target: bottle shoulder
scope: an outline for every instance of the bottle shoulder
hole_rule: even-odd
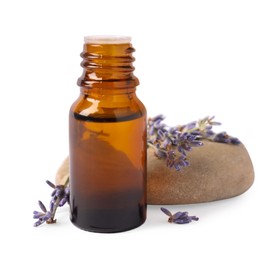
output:
[[[112,121],[110,122],[123,121],[130,120],[146,116],[146,109],[142,102],[139,100],[135,94],[130,95],[111,95],[99,97],[95,97],[84,95],[80,95],[78,99],[72,104],[70,111],[70,115],[73,115],[75,119],[90,121],[103,122]]]

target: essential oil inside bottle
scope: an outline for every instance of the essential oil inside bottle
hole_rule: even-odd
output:
[[[97,232],[119,232],[134,228],[142,224],[146,217],[146,111],[143,105],[137,97],[135,91],[138,82],[137,78],[133,75],[132,54],[134,50],[129,42],[117,43],[118,37],[107,44],[101,42],[85,42],[83,54],[82,52],[84,72],[78,82],[81,88],[81,95],[72,106],[70,113],[70,197],[71,221],[77,226],[85,230]]]

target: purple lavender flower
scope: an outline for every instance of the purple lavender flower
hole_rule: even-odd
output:
[[[213,141],[218,142],[230,144],[239,144],[241,143],[238,138],[233,137],[229,136],[226,132],[222,132],[217,134],[213,137]]]
[[[64,185],[55,185],[51,182],[47,180],[46,182],[50,187],[54,189],[51,195],[51,199],[50,203],[49,210],[47,210],[44,204],[40,201],[38,202],[39,206],[42,211],[43,212],[35,211],[33,213],[33,218],[35,219],[39,219],[34,224],[35,228],[36,227],[46,222],[46,223],[51,224],[49,223],[54,223],[57,221],[54,218],[57,208],[62,206],[67,202],[69,202],[69,187]]]
[[[177,147],[179,152],[186,156],[186,152],[184,151],[191,151],[192,149],[192,147],[196,147],[204,145],[203,144],[201,141],[197,140],[198,136],[197,135],[193,135],[186,132],[183,132],[178,135]]]
[[[189,166],[189,163],[187,159],[187,152],[191,151],[193,147],[199,147],[204,144],[200,141],[203,139],[207,139],[212,141],[219,142],[235,144],[239,144],[240,142],[237,138],[229,136],[225,132],[217,134],[213,132],[212,127],[220,124],[219,122],[215,122],[213,117],[208,116],[201,120],[192,122],[188,124],[174,127],[169,127],[161,122],[166,118],[162,115],[158,115],[158,116],[148,119],[148,127],[147,140],[148,146],[154,149],[154,153],[159,159],[163,159],[166,161],[166,165],[170,168],[174,168],[178,171],[185,167]]]
[[[186,157],[183,155],[177,156],[173,150],[169,150],[171,151],[168,151],[166,159],[166,163],[169,168],[173,168],[173,167],[178,171],[180,171],[182,167],[186,167],[189,166],[189,162],[188,162]]]
[[[54,223],[57,221],[52,218],[52,213],[46,209],[45,205],[40,201],[38,201],[39,206],[42,211],[42,212],[37,211],[33,211],[33,218],[35,219],[39,219],[34,223],[34,227],[36,227],[44,223],[45,222],[50,223]]]
[[[194,121],[185,125],[181,126],[182,129],[185,129],[190,130],[196,128],[197,122],[198,121]]]
[[[186,129],[194,129],[197,122],[193,122],[185,126],[178,126],[169,128],[161,122],[164,120],[164,116],[160,115],[148,119],[148,146],[152,147],[155,151],[155,155],[160,159],[165,159],[166,163],[169,168],[175,168],[178,172],[184,167],[188,167],[189,163],[186,156],[186,152],[191,151],[193,147],[202,146],[203,144],[201,141],[197,140],[198,136],[184,131]]]
[[[174,214],[171,213],[168,209],[161,207],[161,211],[168,216],[169,216],[168,222],[171,223],[182,224],[186,224],[192,222],[193,220],[198,222],[199,218],[195,216],[190,216],[189,217],[188,212],[178,212]]]
[[[160,124],[162,120],[164,120],[165,117],[162,115],[158,115],[152,118],[149,118],[148,123],[148,131],[151,136],[155,134],[155,130],[164,128],[165,125],[164,124]]]
[[[59,199],[59,206],[63,206],[66,202],[69,202],[69,187],[65,187],[64,185],[55,185],[49,181],[47,181],[47,185],[48,183],[50,187],[54,188],[54,190],[51,195],[52,197],[51,204],[55,204]]]

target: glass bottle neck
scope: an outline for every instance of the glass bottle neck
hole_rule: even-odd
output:
[[[123,94],[135,92],[136,87],[139,83],[138,79],[133,74],[134,68],[132,64],[135,59],[132,54],[135,50],[130,43],[114,44],[98,44],[86,43],[84,45],[84,49],[80,56],[84,59],[80,65],[84,68],[82,76],[78,80],[78,84],[81,88],[81,93],[92,92],[98,92],[102,94]]]

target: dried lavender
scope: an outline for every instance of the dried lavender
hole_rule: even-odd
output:
[[[171,213],[168,209],[161,207],[161,211],[168,216],[169,216],[168,222],[171,223],[182,224],[186,224],[192,222],[193,220],[198,222],[199,218],[195,216],[190,216],[189,217],[188,212],[180,212],[180,211],[174,214]]]
[[[174,168],[178,171],[183,167],[189,166],[186,153],[192,150],[192,147],[202,146],[204,144],[198,140],[197,141],[198,135],[184,131],[188,128],[182,127],[169,127],[162,123],[164,119],[164,115],[159,115],[155,117],[148,119],[148,137],[147,144],[148,142],[148,147],[152,147],[155,151],[155,155],[160,159],[165,159],[166,163],[169,168]],[[178,149],[174,149],[175,146]]]
[[[38,203],[41,210],[42,211],[34,211],[33,213],[33,217],[34,219],[38,219],[34,224],[35,228],[36,227],[46,222],[47,224],[56,223],[55,214],[58,207],[60,207],[64,206],[66,202],[69,202],[69,191],[68,180],[65,185],[55,185],[51,182],[47,180],[46,182],[50,187],[54,189],[51,195],[51,199],[50,203],[49,210],[47,210],[44,204],[40,201]]]
[[[232,137],[228,135],[224,132],[217,134],[213,132],[212,127],[221,124],[218,122],[213,121],[214,117],[206,117],[198,121],[195,121],[185,125],[181,125],[174,127],[169,127],[162,122],[166,118],[162,115],[158,115],[158,116],[148,119],[147,138],[147,142],[148,146],[154,149],[155,154],[159,159],[163,159],[166,161],[166,165],[170,168],[175,168],[178,172],[181,168],[189,166],[189,162],[187,159],[187,152],[191,151],[193,147],[199,147],[204,144],[200,141],[203,139],[207,139],[212,141],[219,142],[235,144],[239,144],[241,142],[236,138]]]
[[[235,144],[239,144],[241,143],[238,138],[230,136],[225,132],[220,132],[222,133],[215,134],[213,137],[213,141],[217,142],[226,143]]]

